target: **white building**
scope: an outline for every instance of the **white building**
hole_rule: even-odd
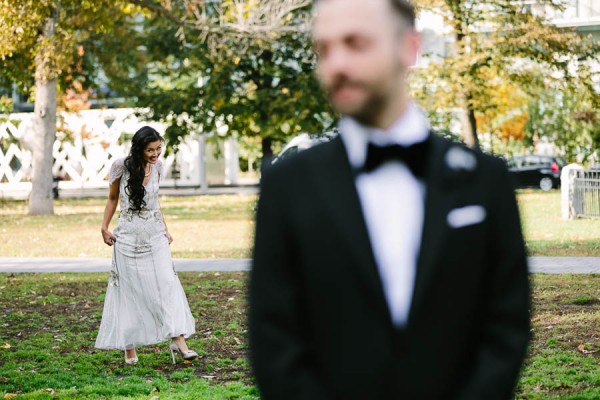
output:
[[[585,35],[591,34],[597,41],[600,41],[600,0],[570,0],[570,4],[564,12],[556,13],[552,16],[553,23],[560,27],[575,27],[578,33]]]

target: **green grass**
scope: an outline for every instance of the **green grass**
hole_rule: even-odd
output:
[[[28,216],[25,202],[0,200],[0,252],[1,256],[24,257],[111,257],[111,250],[101,241],[100,228],[105,199],[70,199],[56,201],[54,216]],[[256,196],[228,195],[224,196],[162,197],[161,203],[169,228],[175,240],[171,246],[174,258],[246,258],[250,256],[254,226],[253,218]],[[600,221],[592,219],[568,221],[561,220],[560,191],[522,190],[518,194],[527,246],[530,256],[600,256]],[[114,217],[111,230],[117,222]]]
[[[533,256],[573,256],[577,257],[590,256],[600,256],[600,220],[594,219],[563,220],[561,216],[561,193],[557,190],[546,192],[535,190],[523,190],[518,192],[518,197],[528,252]]]
[[[0,275],[0,398],[7,393],[18,394],[18,398],[30,399],[57,398],[149,398],[155,395],[161,398],[184,399],[258,399],[257,390],[253,387],[246,358],[244,301],[245,275],[240,273],[218,274],[187,273],[180,276],[197,324],[197,332],[188,342],[190,347],[199,353],[200,359],[183,363],[181,359],[173,366],[165,344],[138,348],[139,362],[137,366],[128,366],[123,363],[124,353],[117,351],[98,350],[93,347],[100,320],[107,279],[107,274],[37,274]]]
[[[600,275],[535,275],[533,282],[533,340],[530,347],[530,353],[519,383],[519,398],[528,399],[544,399],[555,398],[575,400],[591,399],[600,399]]]
[[[56,201],[54,216],[28,216],[25,202],[0,200],[0,255],[12,257],[111,257],[111,249],[103,243],[100,230],[105,202],[104,199],[69,199]],[[252,235],[254,228],[253,216],[256,196],[199,196],[197,197],[165,197],[160,200],[169,230],[175,239],[171,247],[174,258],[249,258]],[[117,217],[114,217],[110,229],[114,229]]]
[[[187,294],[192,312],[197,320],[197,332],[187,343],[201,355],[198,360],[173,366],[165,344],[138,348],[140,362],[135,366],[125,366],[122,352],[93,349],[93,345],[99,324],[108,274],[0,274],[0,398],[10,393],[24,399],[74,398],[91,399],[149,399],[156,395],[161,399],[259,399],[246,358],[246,273],[180,273],[180,278]],[[528,357],[520,379],[516,399],[600,399],[600,340],[598,328],[600,324],[600,275],[534,275],[533,280],[533,336]]]

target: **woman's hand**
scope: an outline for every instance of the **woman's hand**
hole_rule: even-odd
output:
[[[165,234],[166,238],[167,237],[169,245],[173,242],[173,238],[169,232],[167,231]]]
[[[107,229],[102,228],[101,230],[103,238],[104,241],[107,245],[112,246],[116,240],[116,237]]]

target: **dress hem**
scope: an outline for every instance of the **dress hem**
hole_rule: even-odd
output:
[[[193,332],[188,334],[181,334],[179,335],[161,339],[156,339],[152,341],[141,343],[140,342],[136,343],[131,343],[127,344],[122,347],[116,346],[100,346],[94,345],[94,348],[104,350],[126,350],[129,345],[133,344],[134,348],[145,346],[149,346],[158,344],[166,342],[172,340],[173,337],[183,336],[186,340],[187,339],[197,332]]]

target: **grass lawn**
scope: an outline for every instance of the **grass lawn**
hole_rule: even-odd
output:
[[[128,398],[148,399],[154,396],[163,399],[258,399],[257,390],[253,387],[246,358],[244,289],[246,276],[240,273],[210,274],[187,273],[180,276],[194,316],[197,320],[197,332],[188,342],[190,347],[199,353],[200,359],[190,362],[177,358],[177,364],[173,366],[167,343],[138,349],[139,363],[135,366],[127,366],[120,351],[97,350],[93,347],[100,321],[108,274],[0,274],[0,398],[10,393],[24,399],[67,398],[109,399]]]
[[[0,200],[0,256],[25,257],[111,257],[111,250],[101,241],[100,228],[105,199],[58,200],[55,205],[55,216],[27,216],[26,202]],[[241,196],[231,195],[227,196],[163,197],[161,203],[169,228],[175,240],[172,245],[173,256],[177,258],[249,258],[254,225],[253,219],[256,196],[249,195]],[[541,256],[600,256],[600,220],[589,219],[585,220],[565,221],[561,220],[560,191],[545,192],[533,190],[523,190],[518,193],[527,245],[530,255]],[[111,225],[111,229],[116,225],[116,216]]]
[[[179,362],[172,366],[165,344],[139,349],[140,362],[135,366],[125,366],[122,352],[93,349],[93,345],[99,324],[108,274],[0,274],[0,397],[26,399],[74,398],[93,399],[258,399],[246,359],[245,327],[245,273],[181,273],[180,278],[188,296],[192,312],[197,319],[197,334],[187,342],[202,356],[191,363]],[[517,399],[600,399],[600,275],[534,275],[533,280],[534,293],[533,338],[528,359],[522,373],[517,394]]]
[[[100,230],[106,199],[72,199],[60,200],[55,203],[55,216],[28,216],[25,201],[12,201],[0,200],[0,255],[14,257],[111,257],[111,249],[103,243]],[[246,258],[250,256],[251,241],[254,227],[253,219],[256,196],[232,196],[164,197],[160,201],[169,230],[175,239],[171,247],[174,258]],[[116,225],[117,217],[115,216],[110,226],[111,231]]]
[[[518,198],[526,241],[529,254],[533,256],[573,256],[577,257],[590,256],[600,256],[600,219],[561,220],[561,193],[556,190],[545,192],[538,190],[519,190]]]

